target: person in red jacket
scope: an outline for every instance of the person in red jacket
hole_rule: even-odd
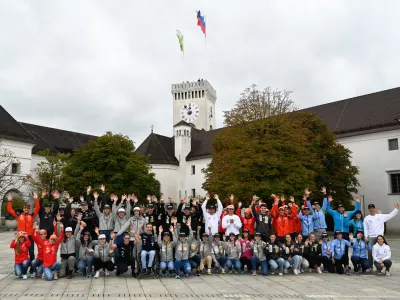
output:
[[[61,262],[57,262],[57,254],[58,248],[63,239],[64,233],[63,226],[61,223],[57,222],[58,227],[60,232],[60,236],[58,238],[54,233],[50,236],[49,240],[44,240],[38,239],[37,241],[43,248],[43,270],[45,277],[46,281],[51,281],[52,279],[57,280],[58,278],[58,273],[61,267]]]
[[[285,206],[280,206],[278,209],[278,203],[279,201],[277,197],[275,197],[275,202],[273,207],[271,211],[271,214],[274,219],[274,222],[278,241],[284,243],[286,234],[290,234],[290,219],[295,218],[297,214],[296,209],[293,205],[291,209],[292,214],[285,214]]]
[[[248,230],[250,235],[250,239],[253,239],[254,237],[254,232],[255,218],[253,217],[251,208],[247,208],[244,213],[245,216],[243,217],[241,213],[242,204],[240,201],[236,210],[236,215],[238,215],[243,225],[243,233],[244,231],[244,230]]]
[[[28,238],[28,233],[20,231],[14,235],[15,239],[10,243],[10,248],[14,249],[15,257],[15,263],[14,268],[16,276],[21,277],[25,280],[27,279],[27,273],[28,269],[31,265],[28,254],[28,250],[31,244]]]
[[[22,231],[27,232],[29,241],[30,241],[29,254],[30,261],[33,261],[35,259],[34,250],[34,244],[32,236],[33,234],[33,224],[34,220],[38,213],[40,208],[40,204],[38,199],[38,195],[34,191],[33,196],[35,200],[35,208],[33,214],[29,214],[30,208],[30,204],[26,202],[23,209],[23,213],[18,216],[15,212],[12,206],[12,195],[9,193],[7,196],[8,202],[7,209],[10,214],[17,220],[18,226],[18,231]]]

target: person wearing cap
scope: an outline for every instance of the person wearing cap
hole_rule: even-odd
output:
[[[338,274],[342,274],[346,273],[346,275],[350,275],[349,260],[348,256],[346,252],[346,247],[353,247],[350,242],[344,239],[343,240],[343,236],[342,231],[338,230],[336,231],[335,232],[336,238],[332,243],[332,260],[335,266],[337,275]],[[353,234],[351,232],[349,236],[350,240],[354,239],[353,238]]]
[[[275,234],[271,234],[270,239],[270,241],[267,246],[265,251],[268,263],[270,268],[271,274],[274,274],[275,271],[278,270],[278,275],[281,276],[283,275],[283,270],[285,261],[283,257],[283,249]]]
[[[323,233],[322,236],[321,250],[322,252],[322,261],[324,272],[325,273],[335,273],[335,268],[332,259],[333,248],[332,247],[332,242],[329,241],[329,238],[327,233]]]
[[[130,218],[131,214],[131,202],[127,201],[126,205],[126,209],[122,207],[122,205],[123,201],[120,202],[118,206],[117,207],[118,196],[114,195],[109,196],[113,202],[112,209],[112,215],[114,219],[114,228],[113,233],[115,234],[119,232],[123,226],[127,223]],[[118,264],[119,250],[117,247],[115,250],[114,248],[114,262],[116,266]],[[121,235],[114,238],[114,243],[116,244],[120,244],[124,241],[122,235]],[[121,197],[125,199],[125,194]]]
[[[240,243],[236,238],[235,232],[231,232],[228,240],[225,244],[224,247],[227,257],[226,267],[228,268],[229,272],[229,273],[233,273],[233,269],[235,269],[235,273],[237,273],[241,272],[241,265],[240,260],[241,254],[242,252]]]
[[[140,207],[136,206],[133,210],[134,211],[134,215],[125,223],[117,233],[116,235],[119,236],[129,229],[127,228],[132,228],[136,231],[134,232],[139,232],[139,234],[144,232],[146,227],[146,219],[142,216],[140,214]]]
[[[213,274],[211,273],[212,259],[212,250],[213,236],[211,233],[211,226],[209,229],[209,233],[205,232],[202,235],[202,239],[199,244],[199,248],[200,258],[201,258],[199,271],[201,272],[203,271],[205,266],[207,267],[207,274],[209,275]]]
[[[106,241],[106,237],[103,233],[98,236],[98,244],[95,246],[93,254],[94,258],[94,266],[95,274],[94,279],[99,278],[100,274],[100,270],[104,270],[105,276],[109,276],[109,272],[113,271],[115,267],[112,258],[114,255],[114,251],[118,246],[111,241],[108,244]]]
[[[193,238],[193,232],[190,230],[188,238],[184,232],[180,232],[179,225],[175,227],[175,235],[179,235],[179,238],[175,247],[175,261],[176,279],[179,279],[181,270],[183,270],[185,278],[189,276],[188,275],[191,271],[191,265],[189,259],[189,254],[191,245]]]
[[[59,273],[60,277],[67,276],[67,279],[71,279],[73,275],[75,267],[76,261],[76,251],[77,247],[76,246],[77,242],[76,241],[76,237],[79,232],[80,228],[82,215],[78,213],[77,219],[78,223],[74,232],[71,227],[65,228],[65,233],[60,247],[61,263],[61,267]]]
[[[388,276],[390,276],[390,275],[389,271],[392,264],[391,257],[391,250],[385,239],[382,235],[378,235],[376,239],[376,243],[373,247],[372,251],[372,255],[374,260],[374,264],[377,269],[379,275],[380,274],[384,274]]]
[[[171,226],[169,231],[163,233],[163,227],[160,225],[158,238],[157,240],[160,251],[160,269],[162,273],[162,277],[166,277],[168,270],[169,276],[173,276],[174,271],[175,267],[174,262],[174,249],[177,243],[177,239],[174,232],[174,228],[175,227]],[[172,241],[170,240],[172,236]]]
[[[285,274],[287,273],[290,266],[292,266],[293,271],[294,275],[298,275],[297,271],[300,267],[300,258],[294,250],[295,246],[295,244],[292,240],[291,234],[287,234],[285,237],[285,241],[282,245],[283,251],[283,257],[285,260],[284,266],[284,270],[283,270]]]
[[[57,222],[59,234],[60,234],[58,238],[56,234],[52,234],[48,240],[42,239],[36,239],[37,244],[43,248],[43,271],[46,281],[57,280],[58,278],[58,273],[61,267],[61,262],[57,262],[57,254],[58,248],[62,241],[64,236],[63,223]]]
[[[324,185],[321,189],[321,191],[324,195],[322,207],[319,201],[315,201],[312,206],[310,199],[309,201],[309,198],[310,192],[308,188],[306,190],[305,188],[304,199],[306,201],[306,205],[309,209],[312,215],[313,221],[313,226],[318,240],[320,240],[322,236],[323,233],[326,233],[327,224],[326,223],[326,212],[328,201],[326,195],[326,188]]]
[[[193,229],[187,225],[188,221],[191,225],[192,220],[192,216],[190,204],[188,204],[186,199],[182,198],[180,203],[178,206],[176,213],[177,218],[177,222],[181,224],[181,231],[184,231],[187,235],[189,234],[189,230]]]
[[[218,273],[220,273],[225,274],[225,270],[224,270],[227,259],[225,253],[225,247],[224,249],[225,242],[221,241],[220,234],[218,233],[213,234],[214,239],[212,245],[212,259],[214,263],[214,265]]]
[[[60,194],[56,189],[53,193],[54,202],[53,206],[52,203],[48,202],[44,205],[44,198],[47,194],[46,190],[42,190],[42,193],[40,201],[39,217],[40,221],[40,229],[45,229],[47,233],[47,237],[45,238],[49,238],[52,233],[53,235],[53,223],[55,220],[56,215],[58,214],[59,206],[59,200]]]
[[[163,231],[168,231],[170,227],[170,226],[174,226],[177,222],[176,214],[174,211],[173,205],[171,202],[166,204],[162,203],[160,207],[160,212],[161,212],[158,217],[159,225],[163,225]]]
[[[113,251],[116,256],[116,249],[118,249],[118,263],[114,265],[116,265],[116,276],[119,276],[124,273],[128,272],[129,267],[131,267],[131,277],[136,278],[135,268],[135,264],[134,247],[140,242],[140,238],[137,232],[133,232],[135,231],[131,229],[131,234],[135,235],[133,237],[127,232],[122,235],[123,239],[121,243],[117,244],[117,248]],[[112,233],[112,237],[115,237],[114,233]]]
[[[157,226],[158,222],[157,215],[156,203],[149,202],[151,203],[147,204],[147,210],[145,214],[142,216],[146,219],[146,223],[151,223],[153,227],[154,226]],[[155,201],[157,201],[156,199]]]
[[[250,239],[252,239],[254,236],[255,223],[255,219],[253,215],[252,214],[251,206],[244,211],[244,217],[242,216],[241,211],[242,207],[242,203],[240,201],[236,210],[236,214],[240,219],[243,225],[243,230],[248,230],[250,235]]]
[[[99,230],[100,234],[104,234],[106,237],[106,241],[109,242],[111,238],[111,232],[113,232],[114,228],[114,218],[111,211],[111,206],[108,204],[104,204],[103,207],[103,212],[100,211],[100,209],[98,201],[99,196],[96,190],[93,194],[94,198],[94,203],[93,208],[95,212],[99,222]]]
[[[34,244],[32,236],[34,232],[33,231],[33,224],[34,220],[38,213],[40,208],[40,204],[38,198],[37,192],[34,192],[33,195],[35,202],[35,207],[33,213],[34,214],[30,214],[30,208],[31,208],[29,203],[25,203],[23,208],[23,212],[19,215],[16,214],[12,206],[12,202],[13,198],[11,194],[12,193],[8,193],[7,198],[8,202],[7,205],[7,209],[8,213],[14,217],[17,221],[18,227],[18,231],[27,232],[28,236],[26,237],[30,240],[29,254],[29,258],[31,262],[35,259],[34,248]]]
[[[217,194],[214,195],[214,198],[217,202],[218,209],[213,204],[208,207],[206,206],[210,199],[210,195],[208,194],[207,193],[205,200],[202,205],[201,207],[202,207],[203,214],[205,221],[205,228],[211,227],[211,233],[213,234],[218,233],[220,218],[223,211],[223,206]]]
[[[365,238],[362,230],[358,229],[356,234],[356,238],[351,239],[351,243],[353,247],[353,252],[351,258],[354,268],[354,272],[355,274],[359,274],[359,265],[361,265],[361,268],[364,273],[370,270],[372,266],[370,264],[368,260],[368,251],[372,251],[372,246],[369,244],[368,239]]]
[[[228,211],[228,215],[225,216],[222,220],[222,227],[227,230],[225,232],[226,237],[227,237],[232,233],[234,233],[236,237],[237,236],[239,235],[240,230],[242,226],[242,222],[238,216],[234,214],[235,208],[234,210],[234,205],[228,205],[227,207]]]
[[[92,238],[94,239],[98,237],[94,231],[95,226],[96,228],[97,217],[95,212],[92,208],[92,204],[89,208],[89,203],[86,201],[81,201],[79,205],[82,216],[81,220],[85,222],[86,224],[86,230],[90,232],[91,232]]]
[[[285,206],[281,206],[278,208],[279,199],[275,196],[275,202],[271,211],[271,214],[276,225],[276,229],[277,237],[278,241],[282,243],[286,240],[285,239],[286,234],[290,234],[290,220],[291,218],[295,218],[297,216],[296,207],[292,205],[291,211],[293,212],[289,215],[285,214]]]
[[[253,254],[251,259],[252,271],[252,275],[255,276],[257,275],[257,270],[260,265],[261,267],[261,271],[264,276],[268,275],[268,264],[267,259],[265,254],[265,250],[267,246],[267,243],[261,240],[261,233],[256,232],[254,241],[250,241],[250,247],[252,251]]]
[[[310,215],[310,210],[308,206],[304,206],[303,208],[303,212],[300,212],[298,218],[300,219],[302,226],[302,234],[305,239],[307,239],[311,232],[314,232],[314,224],[313,217],[314,216]]]
[[[94,258],[93,254],[95,245],[97,245],[97,240],[93,241],[90,232],[85,230],[85,222],[80,222],[79,230],[76,235],[76,247],[78,250],[78,255],[77,253],[78,259],[77,268],[80,274],[81,275],[86,276],[90,278],[92,277],[92,273]]]
[[[309,237],[304,243],[304,252],[303,256],[307,259],[309,263],[309,267],[308,272],[312,272],[313,269],[316,269],[317,273],[322,273],[320,266],[321,266],[322,260],[322,247],[321,249],[322,242],[318,242],[316,238],[316,234],[314,232],[310,233]]]
[[[369,215],[365,217],[363,222],[364,226],[364,234],[367,238],[372,246],[374,246],[376,242],[377,235],[384,235],[384,224],[388,221],[395,217],[398,213],[400,207],[398,203],[394,204],[394,209],[391,213],[387,214],[376,213],[376,209],[374,204],[368,204]],[[368,258],[371,265],[373,264],[373,259],[372,254],[370,251]]]
[[[256,231],[260,233],[261,234],[261,238],[264,242],[268,242],[269,241],[269,237],[272,231],[272,219],[269,215],[268,217],[267,211],[269,211],[266,204],[264,203],[260,203],[260,209],[258,213],[256,209],[256,204],[257,196],[253,196],[253,199],[251,203],[252,213],[254,217],[256,224]]]
[[[245,265],[247,267],[247,271],[250,272],[251,269],[252,271],[252,263],[253,251],[250,245],[252,241],[250,235],[250,231],[247,229],[243,229],[242,233],[242,237],[239,241],[241,245],[242,251],[241,258],[240,256],[241,268],[242,273],[244,273],[244,269]]]
[[[355,236],[360,229],[363,233],[364,232],[363,217],[361,211],[356,211],[353,217],[354,218],[350,220],[349,226],[353,228],[353,233]]]
[[[14,239],[11,241],[10,248],[14,249],[14,259],[15,263],[14,266],[15,276],[21,277],[25,280],[28,278],[27,275],[28,268],[32,265],[28,255],[31,244],[28,238],[28,234],[25,232],[20,231],[20,232],[14,234]]]
[[[307,269],[309,267],[309,263],[307,259],[304,256],[304,249],[305,247],[304,242],[304,238],[302,234],[300,232],[296,237],[294,245],[294,248],[293,253],[299,257],[299,262],[297,266],[292,266],[296,269],[297,269],[296,275],[297,275],[304,272],[303,270]]]

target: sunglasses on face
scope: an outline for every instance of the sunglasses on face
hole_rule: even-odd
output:
[[[98,240],[105,240],[105,238],[101,238]]]
[[[127,237],[123,239],[127,240],[125,239],[131,239],[129,237]]]

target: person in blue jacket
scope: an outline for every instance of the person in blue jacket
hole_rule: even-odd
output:
[[[322,253],[322,263],[324,267],[324,271],[322,272],[327,273],[327,272],[331,273],[335,273],[335,269],[332,260],[332,253],[333,251],[332,246],[332,242],[329,241],[329,238],[327,233],[323,233],[322,236],[322,241],[321,245]]]
[[[316,234],[318,239],[322,238],[323,233],[326,233],[326,230],[327,226],[325,217],[328,201],[326,195],[326,187],[322,186],[321,191],[324,195],[322,206],[321,205],[319,201],[315,201],[313,207],[311,204],[310,200],[308,199],[309,191],[310,190],[306,189],[305,194],[306,200],[307,198],[307,205],[311,211],[313,219],[314,230]]]
[[[313,218],[310,214],[310,210],[308,206],[306,206],[303,208],[303,212],[300,212],[298,216],[299,220],[301,221],[302,229],[302,234],[305,239],[307,239],[312,231],[313,233],[314,231]]]
[[[361,211],[359,210],[357,211],[356,211],[352,220],[350,221],[349,226],[353,228],[353,232],[355,236],[359,230],[364,231],[363,217]]]
[[[348,275],[350,275],[349,260],[348,256],[346,252],[346,248],[351,247],[352,247],[351,243],[343,238],[343,234],[340,230],[336,230],[338,231],[335,231],[336,238],[332,243],[332,261],[334,264],[336,269],[336,273],[339,274],[343,274],[344,270],[343,266],[345,267],[347,276]],[[353,235],[351,232],[349,236],[351,240],[352,238],[353,240]]]
[[[351,257],[351,260],[353,264],[355,274],[359,275],[359,266],[360,264],[363,272],[367,272],[371,269],[371,265],[368,259],[368,251],[372,251],[372,246],[369,244],[368,239],[364,237],[364,232],[360,229],[359,228],[356,235],[356,239],[351,239],[350,241],[353,247],[353,253]]]

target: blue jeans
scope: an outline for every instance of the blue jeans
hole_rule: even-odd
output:
[[[43,272],[43,261],[36,259],[32,261],[32,272],[38,274],[36,275],[41,275]]]
[[[104,234],[106,237],[107,244],[111,239],[111,235],[110,237],[111,230],[100,230],[99,232],[100,234]]]
[[[253,256],[251,260],[252,266],[252,270],[255,271],[257,270],[258,266],[261,266],[261,270],[263,275],[267,275],[268,273],[268,265],[267,260],[260,261],[257,257]]]
[[[241,263],[239,259],[227,259],[226,264],[227,267],[231,272],[233,265],[234,267],[237,272],[241,271]]]
[[[146,265],[147,257],[148,255],[149,258],[147,266],[149,268],[151,268],[153,264],[154,259],[156,252],[155,250],[148,251],[142,250],[141,253],[141,257],[142,269],[146,269]]]
[[[47,281],[51,281],[53,279],[52,272],[54,271],[58,272],[60,269],[62,264],[60,263],[62,262],[56,262],[53,266],[49,267],[45,267],[44,270],[45,278]]]
[[[224,268],[226,264],[227,260],[227,257],[224,255],[220,255],[220,258],[216,260],[219,262],[219,263],[222,269],[223,268]]]
[[[123,240],[123,235],[119,235],[121,236],[117,236],[114,240],[114,244],[118,245],[122,244]],[[118,264],[119,250],[117,247],[114,251],[114,262],[116,266]]]
[[[190,264],[192,269],[194,269],[200,266],[200,263],[201,259],[199,254],[194,255],[191,259],[190,257]]]
[[[293,266],[293,269],[300,269],[300,263],[301,261],[299,256],[298,255],[294,255],[290,260],[286,260],[284,265],[284,269],[288,269],[291,266]]]
[[[15,264],[14,267],[15,272],[16,276],[26,275],[27,273],[28,268],[31,266],[31,262],[30,260],[26,260],[19,264]]]
[[[86,267],[87,267],[87,273],[89,274],[93,273],[92,272],[94,257],[92,256],[87,256],[86,259],[79,259],[77,266],[78,270],[82,273],[84,272]]]
[[[191,271],[191,266],[189,260],[187,259],[183,260],[177,259],[175,261],[175,265],[176,273],[179,274],[179,272],[183,269],[184,274],[189,274]]]
[[[161,271],[166,271],[168,269],[169,271],[173,271],[175,268],[174,263],[173,261],[169,261],[167,262],[160,262],[160,267]]]
[[[276,260],[270,259],[268,263],[269,263],[270,267],[270,270],[273,271],[278,270],[280,274],[281,273],[283,272],[283,268],[285,261],[283,258],[279,258]]]
[[[369,262],[368,258],[361,258],[358,256],[351,256],[351,260],[353,264],[354,268],[355,273],[356,272],[360,271],[358,269],[358,265],[361,265],[362,269],[364,272],[368,269],[372,267],[371,266]]]

